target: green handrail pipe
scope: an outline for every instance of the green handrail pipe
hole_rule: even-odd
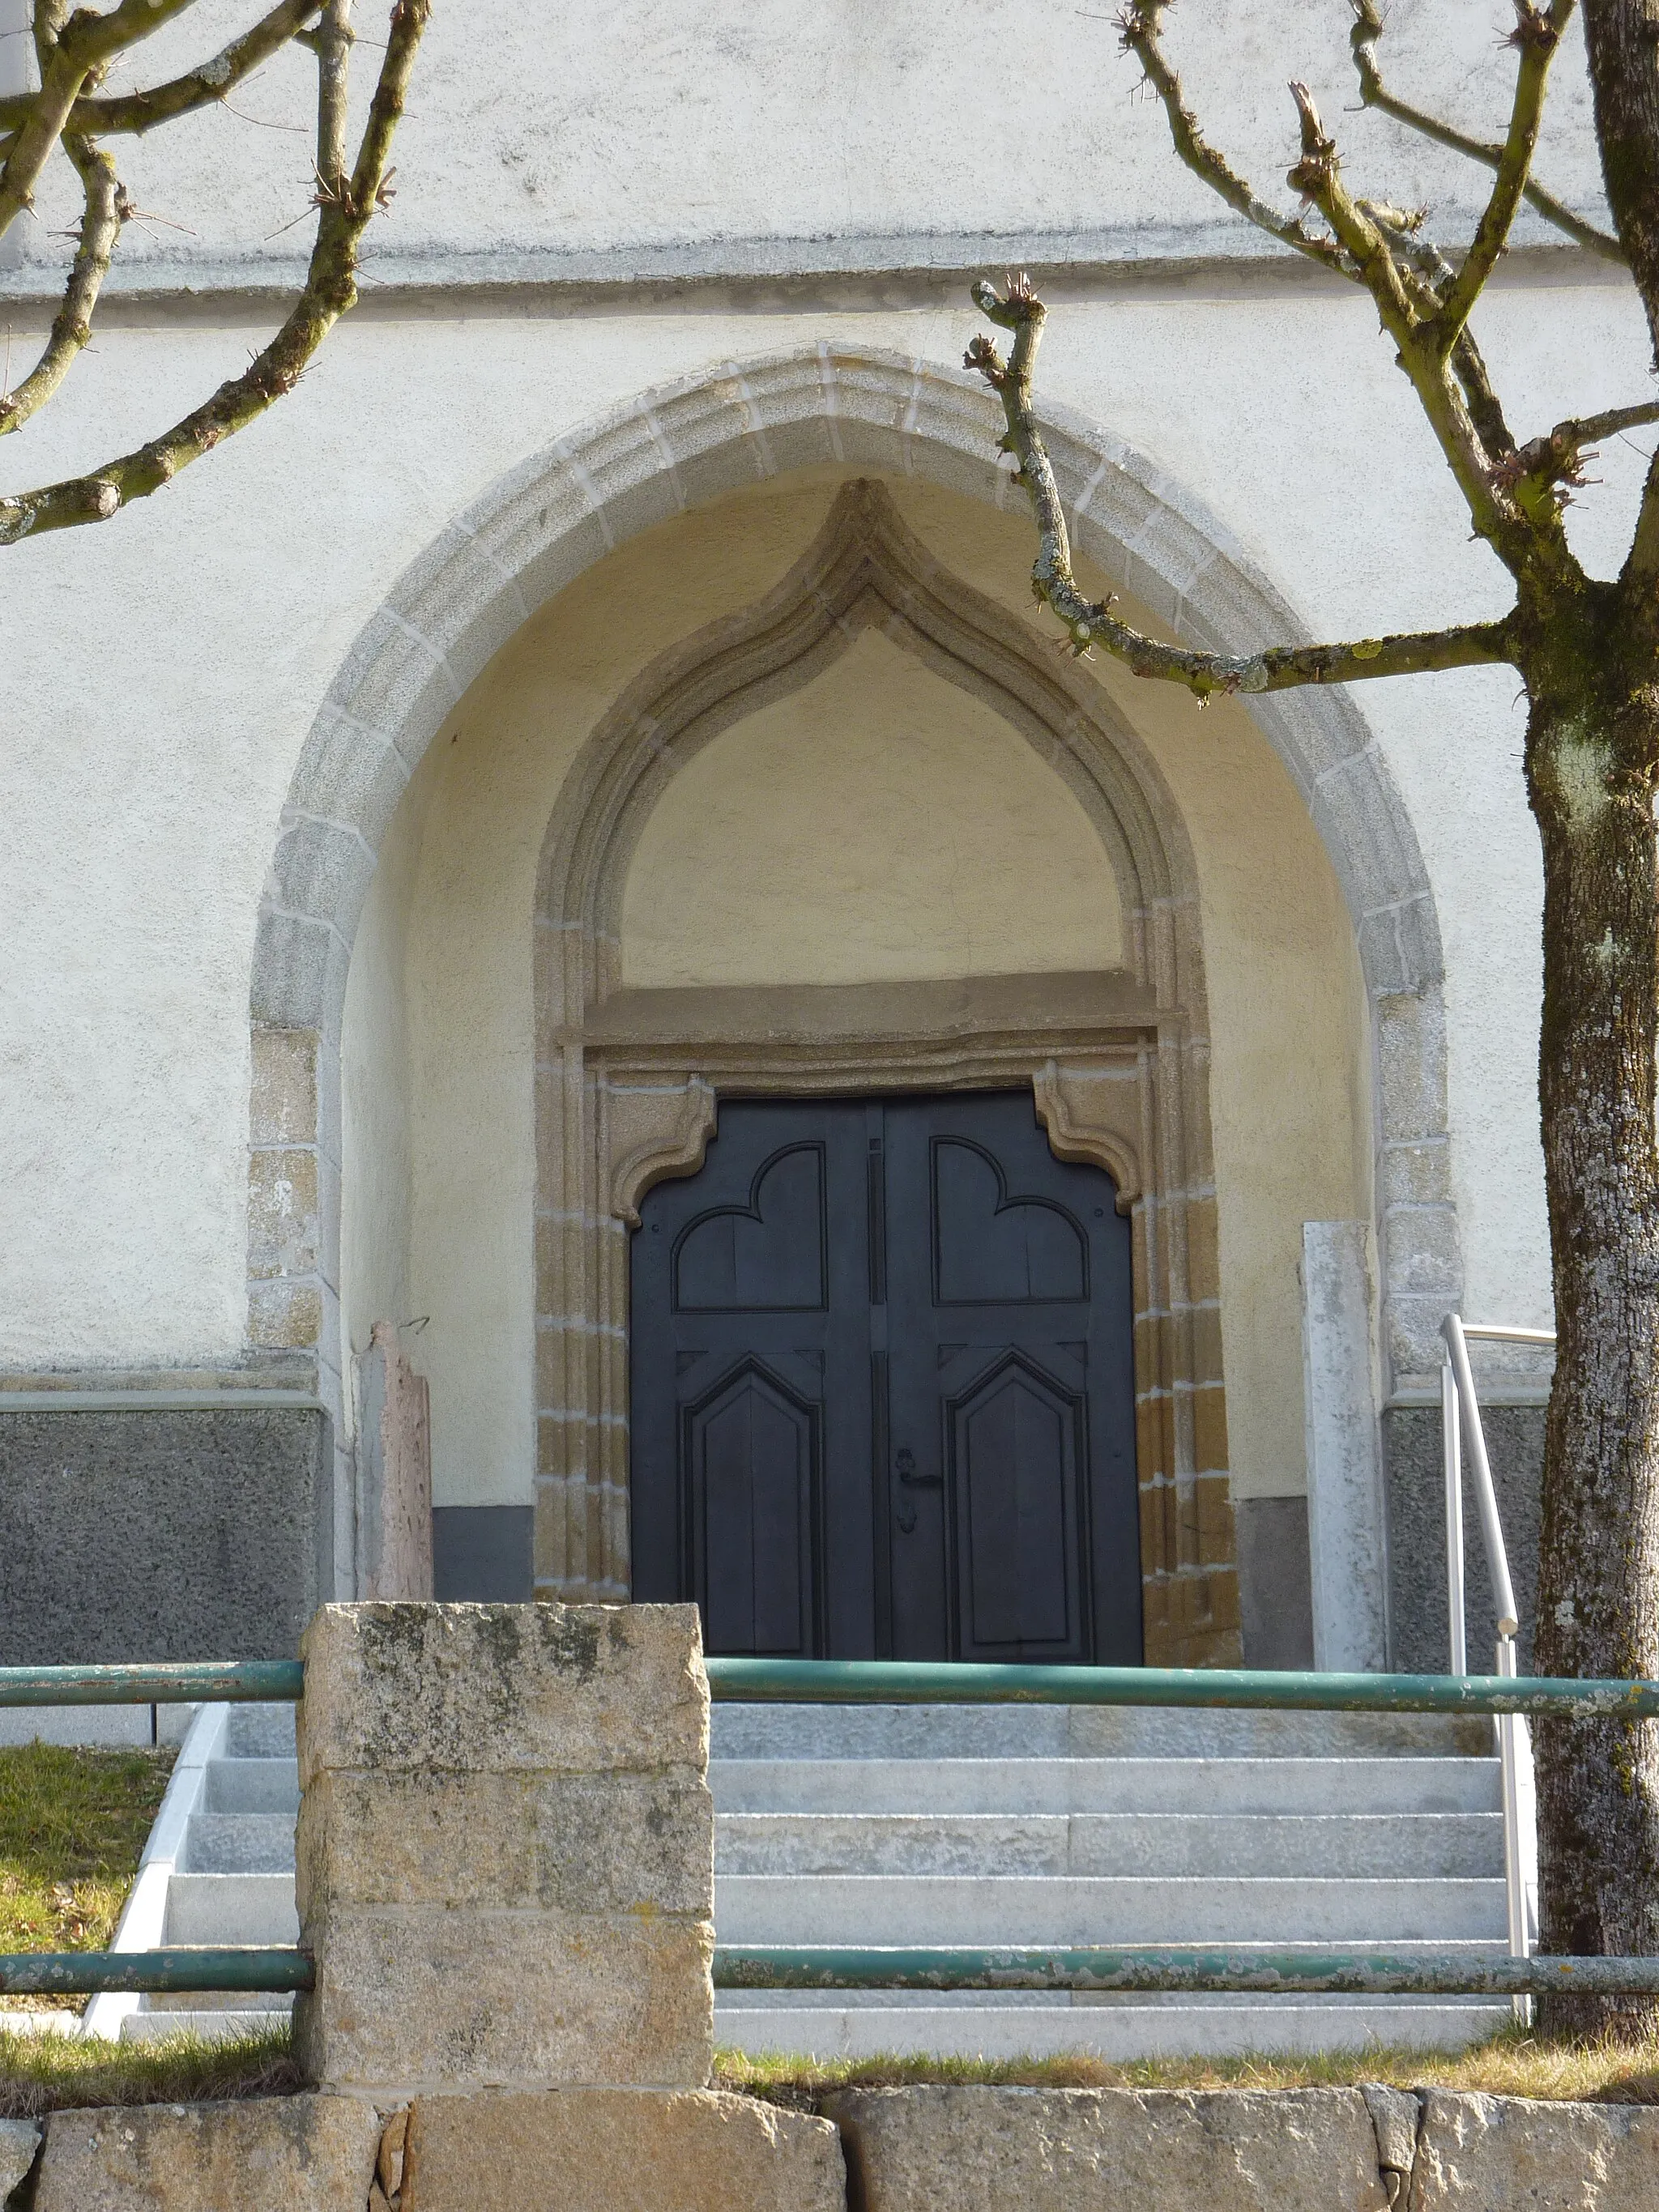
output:
[[[0,1993],[9,1995],[200,1992],[278,1992],[307,1990],[314,1985],[314,1964],[310,1955],[293,1948],[198,1947],[124,1952],[98,1951],[0,1954]]]
[[[1569,1993],[1605,1996],[1659,1994],[1659,1958],[1468,1957],[1463,1951],[1425,1949],[1410,1954],[1184,1948],[931,1949],[716,1945],[713,1983],[727,1990],[852,1989],[1078,1990],[1100,1992],[1517,1996]],[[201,1947],[126,1953],[82,1952],[0,1954],[0,1994],[49,1994],[303,1991],[314,1986],[314,1962],[299,1949]]]
[[[714,1986],[727,1990],[854,1989],[1078,1990],[1131,1992],[1219,1992],[1517,1996],[1570,1993],[1606,1996],[1659,1993],[1659,1957],[1468,1956],[1465,1950],[1424,1948],[1411,1954],[1187,1947],[1181,1948],[937,1949],[715,1945]]]
[[[1574,1714],[1624,1718],[1659,1717],[1659,1681],[1535,1677],[1322,1673],[1257,1669],[1186,1669],[878,1661],[810,1661],[715,1656],[706,1661],[712,1697],[717,1701],[834,1704],[1006,1704],[1393,1712]]]
[[[291,1702],[302,1697],[304,1675],[303,1663],[296,1660],[21,1667],[0,1668],[0,1706],[74,1705],[198,1703],[220,1701]]]
[[[805,1661],[716,1656],[706,1662],[712,1697],[718,1701],[834,1704],[1005,1704],[1396,1712],[1580,1714],[1620,1718],[1659,1717],[1659,1681],[1535,1677],[1313,1673],[1286,1670],[1067,1667],[885,1661]],[[304,1667],[298,1660],[0,1668],[0,1705],[297,1700],[303,1694]]]

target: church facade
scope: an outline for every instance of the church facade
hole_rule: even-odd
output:
[[[719,1649],[1214,1664],[1443,1665],[1437,1334],[1446,1311],[1547,1328],[1551,1313],[1535,1089],[1540,876],[1509,670],[1210,702],[1060,651],[1028,583],[1034,535],[990,392],[963,368],[973,276],[1029,264],[1050,307],[1041,408],[1085,582],[1156,633],[1228,650],[1496,616],[1507,603],[1363,299],[1231,222],[1182,169],[1106,27],[1023,1],[927,27],[902,10],[712,8],[676,31],[642,5],[605,36],[500,5],[434,16],[358,307],[270,416],[112,523],[6,550],[5,1237],[0,1253],[0,1656],[7,1661],[286,1653],[313,1603],[374,1587],[375,1353],[392,1343],[427,1385],[435,1589],[453,1597],[696,1595]],[[280,311],[304,166],[279,136],[216,113],[143,143],[141,198],[192,227],[125,240],[99,343],[55,409],[1,453],[9,485],[64,473],[155,428],[236,367]],[[1176,42],[1209,131],[1267,181],[1291,158],[1287,75],[1312,78],[1355,170],[1466,236],[1481,178],[1347,102],[1346,12],[1316,0],[1259,12],[1193,3]],[[1481,343],[1530,430],[1646,393],[1641,314],[1623,277],[1528,218],[1481,310]],[[1397,73],[1490,120],[1508,84],[1483,12],[1399,9]],[[1514,1549],[1524,1557],[1547,1368],[1517,1352],[1485,1375]],[[1574,205],[1597,204],[1581,55],[1562,60],[1543,167]],[[1617,562],[1643,461],[1615,446],[1571,516],[1590,556]],[[20,335],[48,319],[63,250],[42,223],[0,273]],[[263,114],[304,91],[294,55],[256,82]]]

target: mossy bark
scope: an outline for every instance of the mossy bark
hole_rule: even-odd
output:
[[[1659,943],[1656,938],[1655,773],[1659,759],[1659,648],[1646,609],[1628,587],[1589,584],[1575,595],[1558,592],[1524,660],[1531,704],[1527,748],[1528,792],[1542,842],[1545,879],[1540,1103],[1559,1345],[1546,1436],[1536,1654],[1541,1673],[1625,1677],[1659,1675],[1659,1169],[1655,1118],[1656,1037],[1659,1031]],[[1540,1723],[1537,1729],[1543,1949],[1553,1954],[1659,1954],[1659,1730],[1650,1723],[1601,1721]],[[1659,2002],[1548,1999],[1544,2025],[1553,2033],[1659,2030]]]

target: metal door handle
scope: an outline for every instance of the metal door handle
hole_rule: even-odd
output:
[[[909,1487],[942,1487],[942,1474],[937,1472],[923,1473],[917,1470],[915,1453],[909,1447],[902,1447],[897,1452],[896,1460],[896,1470],[900,1482]]]

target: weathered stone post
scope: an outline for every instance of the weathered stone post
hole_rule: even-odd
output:
[[[386,1603],[325,1607],[302,1640],[307,1682],[297,1724],[302,1803],[296,1844],[301,1940],[316,1958],[316,1988],[296,2008],[297,2054],[319,2085],[389,2104],[421,2091],[611,2086],[703,2087],[712,2058],[713,1812],[706,1780],[709,1703],[696,1607]]]

